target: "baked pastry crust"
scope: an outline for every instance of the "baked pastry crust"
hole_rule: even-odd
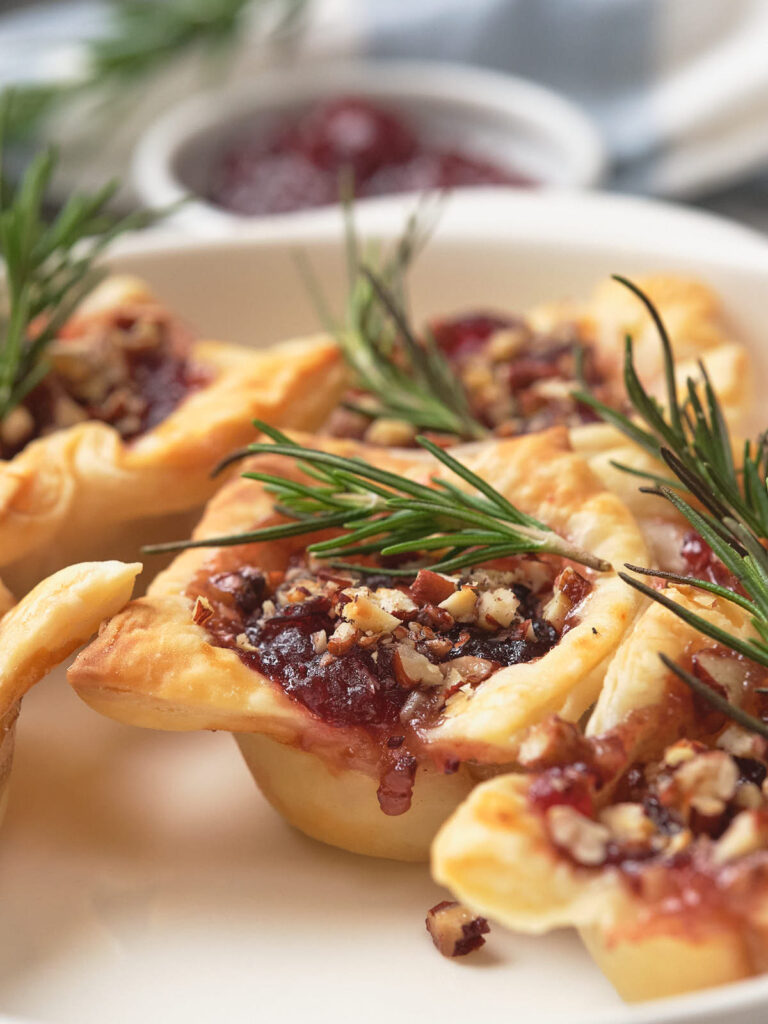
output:
[[[43,581],[4,614],[0,622],[0,715],[19,701],[28,690],[66,657],[90,638],[103,620],[115,614],[129,601],[135,580],[142,567],[140,563],[127,564],[116,561],[83,563],[69,566]]]
[[[701,360],[710,375],[732,429],[738,434],[744,430],[754,405],[749,355],[744,345],[733,339],[722,305],[714,292],[701,281],[673,274],[657,274],[634,279],[656,305],[669,331],[675,354],[675,368],[679,397],[685,397],[688,378],[699,379]],[[537,306],[525,313],[525,321],[544,336],[556,337],[561,328],[573,325],[585,344],[593,346],[606,379],[615,384],[616,395],[624,395],[623,370],[626,335],[633,337],[636,368],[647,390],[664,405],[667,394],[661,347],[656,327],[641,302],[625,287],[609,278],[599,284],[590,298],[549,303]],[[616,468],[617,461],[638,470],[666,474],[666,469],[614,428],[600,421],[568,427],[572,449],[584,457],[606,488],[619,495],[640,522],[652,531],[656,520],[681,525],[680,519],[664,501],[640,492],[637,478]],[[349,382],[339,381],[338,401]],[[394,439],[403,431],[393,432],[390,447],[402,443]]]
[[[660,707],[667,698],[670,674],[659,660],[659,652],[677,663],[684,663],[696,652],[712,646],[711,640],[658,603],[651,603],[642,613],[633,631],[624,639],[606,673],[602,690],[587,726],[587,735],[598,736],[618,727],[635,712],[645,708]],[[755,639],[757,635],[746,611],[707,592],[688,586],[675,585],[664,588],[663,593],[672,600],[734,636],[743,639]],[[643,730],[635,728],[632,733],[638,744],[644,735]],[[665,742],[665,737],[658,737],[658,753]],[[654,731],[653,720],[649,718],[648,731]]]
[[[0,583],[0,607],[2,611],[0,622],[0,821],[4,812],[13,754],[15,727],[22,698],[35,683],[92,636],[103,619],[115,614],[129,601],[141,565],[111,561],[87,563],[70,566],[41,582],[15,606],[6,588]]]
[[[641,900],[634,898],[615,868],[589,869],[572,864],[555,849],[544,827],[544,819],[528,807],[529,777],[507,775],[479,785],[439,832],[433,845],[432,867],[435,880],[449,888],[458,900],[479,913],[514,930],[537,935],[565,925],[577,927],[591,955],[624,999],[638,1002],[737,981],[765,968],[768,934],[761,924],[765,897],[756,900],[755,924],[747,930],[742,920],[728,921],[726,915],[698,916],[693,929],[686,924],[686,914],[655,919]]]
[[[767,892],[758,882],[748,914],[730,907],[727,887],[721,901],[690,909],[680,902],[668,913],[658,913],[611,864],[590,868],[574,863],[555,848],[541,815],[532,808],[529,796],[535,775],[499,777],[477,788],[438,834],[433,849],[433,876],[473,909],[511,928],[537,934],[562,926],[576,926],[595,960],[624,998],[633,1001],[672,995],[742,979],[765,970],[768,963]],[[647,607],[620,647],[607,672],[604,686],[586,731],[605,744],[607,736],[620,736],[623,766],[659,762],[678,737],[692,732],[682,705],[671,704],[672,674],[660,663],[658,651],[681,663],[713,644],[658,603]],[[737,636],[754,638],[755,634],[746,611],[691,587],[669,587],[666,595]],[[745,862],[751,853],[768,848],[768,832],[742,854]],[[764,811],[757,810],[755,822],[760,835]],[[736,853],[732,863],[737,866],[742,853]]]
[[[147,594],[111,621],[74,664],[68,678],[80,696],[96,710],[130,724],[163,729],[225,729],[238,733],[255,733],[317,755],[341,779],[345,770],[367,775],[374,807],[376,784],[370,765],[360,764],[349,735],[318,720],[268,679],[244,664],[235,651],[212,645],[204,627],[193,623],[190,584],[217,555],[204,548],[184,551],[152,584]],[[545,655],[533,662],[500,669],[476,688],[471,697],[460,691],[449,699],[444,717],[424,734],[428,749],[457,758],[503,765],[514,758],[519,734],[525,727],[553,711],[575,719],[596,699],[606,662],[614,652],[638,608],[638,597],[611,572],[598,575],[580,613],[580,621]],[[519,505],[581,546],[617,565],[629,558],[644,558],[644,546],[635,522],[617,498],[603,490],[580,459],[569,450],[565,429],[457,448],[452,453]],[[255,481],[231,480],[211,502],[195,536],[202,539],[249,528],[272,513],[272,498]],[[325,440],[323,449],[356,457],[423,483],[447,472],[423,451],[367,449],[353,442]],[[306,538],[232,548],[226,565],[249,564],[267,570],[284,568],[292,552],[303,550]],[[296,477],[300,472],[292,461],[276,456],[260,456],[260,470]],[[321,838],[356,848],[372,842],[370,834],[353,844],[341,842],[332,827]],[[450,784],[453,802],[466,791],[473,780]],[[281,793],[275,801],[283,810],[289,797],[301,802],[300,793]],[[287,815],[308,831],[303,809]],[[344,814],[355,804],[337,804]],[[419,852],[423,857],[427,846],[420,840]],[[379,813],[383,830],[388,819]]]
[[[10,461],[0,462],[0,570],[11,589],[20,594],[56,569],[85,558],[136,557],[141,544],[183,534],[218,485],[209,475],[221,457],[253,438],[253,419],[259,417],[278,425],[288,424],[299,429],[314,427],[328,412],[334,380],[341,374],[332,343],[318,338],[290,342],[261,352],[209,340],[194,343],[189,358],[210,374],[209,384],[189,394],[157,427],[126,443],[114,428],[101,422],[89,421],[37,438]],[[106,307],[155,301],[144,286],[130,277],[108,280],[79,316],[102,315]]]

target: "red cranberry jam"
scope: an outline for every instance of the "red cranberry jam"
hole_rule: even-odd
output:
[[[681,555],[685,568],[685,574],[711,582],[735,591],[743,592],[739,582],[714,553],[711,548],[696,531],[689,531],[684,534],[681,550]]]
[[[462,382],[473,417],[498,437],[539,431],[555,425],[573,426],[597,420],[594,410],[572,398],[572,392],[585,385],[598,398],[615,407],[623,404],[598,361],[593,346],[583,342],[577,324],[565,324],[548,334],[537,333],[523,318],[476,312],[457,317],[434,320],[429,326],[430,333]],[[341,407],[332,414],[326,429],[334,436],[354,437],[372,443],[406,446],[413,444],[416,431],[407,424],[394,421],[373,422],[362,413]],[[358,409],[365,409],[365,395],[355,393],[352,404]]]
[[[356,197],[368,197],[395,193],[481,185],[529,185],[533,183],[521,175],[455,149],[445,149],[424,144],[401,116],[362,98],[351,96],[320,103],[298,118],[288,119],[263,137],[245,137],[227,149],[213,169],[207,196],[220,207],[248,216],[276,214],[331,204],[338,200],[341,174],[352,172]]]
[[[105,314],[73,318],[49,348],[47,355],[52,368],[46,377],[6,419],[0,428],[0,458],[11,458],[37,437],[89,420],[104,422],[115,428],[124,440],[131,440],[159,425],[189,394],[208,383],[211,375],[189,360],[192,337],[160,307],[146,303],[129,306]]]
[[[376,575],[335,574],[325,569],[314,571],[301,561],[284,572],[263,573],[248,566],[201,577],[190,590],[213,644],[234,649],[245,664],[268,677],[321,722],[337,728],[362,730],[374,751],[380,779],[379,798],[383,812],[396,815],[408,810],[420,750],[419,731],[437,722],[449,698],[459,690],[468,694],[498,669],[542,657],[574,623],[577,607],[590,591],[591,583],[569,566],[559,569],[554,560],[514,559],[505,570],[475,570],[450,578],[423,569],[409,579]],[[455,771],[458,766],[453,762],[442,765],[445,771]]]

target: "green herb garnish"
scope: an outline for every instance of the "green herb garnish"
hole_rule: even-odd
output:
[[[19,88],[19,105],[11,127],[13,138],[22,138],[29,135],[44,117],[48,116],[63,103],[82,95],[94,95],[107,99],[122,96],[126,87],[136,88],[137,79],[157,73],[192,51],[211,56],[222,54],[238,40],[253,10],[276,11],[272,27],[278,39],[294,28],[308,0],[113,0],[108,6],[108,23],[104,35],[83,42],[84,70],[79,79],[70,83],[42,83]]]
[[[275,499],[275,511],[291,521],[233,535],[149,546],[143,550],[151,554],[197,547],[221,547],[304,535],[332,528],[342,532],[336,537],[308,545],[307,552],[341,567],[365,573],[380,572],[381,568],[350,563],[348,559],[366,555],[388,556],[437,554],[427,567],[435,571],[448,572],[521,553],[553,553],[601,571],[611,569],[607,562],[573,545],[538,520],[520,511],[492,486],[426,438],[417,437],[418,444],[474,489],[469,494],[451,482],[434,478],[432,488],[354,459],[304,447],[268,425],[258,421],[254,425],[272,441],[255,443],[226,460],[223,466],[250,455],[270,453],[294,459],[315,482],[307,484],[256,471],[245,472],[243,477],[261,482]],[[415,569],[387,569],[387,573],[413,576]]]
[[[349,197],[343,203],[345,212],[349,290],[344,319],[338,323],[329,312],[310,267],[302,260],[301,268],[326,329],[338,342],[342,355],[353,373],[355,386],[367,392],[360,402],[344,402],[345,406],[372,419],[389,418],[406,421],[419,430],[450,434],[461,440],[475,440],[488,436],[489,431],[472,416],[462,382],[427,330],[419,337],[412,326],[408,310],[405,281],[408,269],[431,235],[438,206],[430,204],[432,197],[424,201],[408,220],[403,233],[391,252],[383,256],[371,250],[363,254],[354,228]]]
[[[628,570],[706,591],[747,611],[758,638],[744,639],[720,627],[628,573],[618,574],[625,582],[664,607],[714,641],[768,668],[768,522],[768,451],[765,433],[744,445],[742,465],[733,458],[734,445],[724,414],[703,363],[700,380],[687,379],[685,401],[678,400],[672,345],[662,319],[651,299],[636,285],[622,277],[614,277],[642,301],[656,325],[662,344],[667,403],[665,408],[645,390],[634,368],[632,338],[626,338],[624,378],[636,418],[631,418],[604,405],[586,392],[576,396],[652,455],[664,461],[673,476],[669,479],[614,463],[618,468],[645,479],[651,486],[642,489],[669,501],[708,545],[736,581],[737,590],[695,577],[627,565]],[[662,660],[684,683],[734,720],[763,735],[768,735],[768,726],[733,705],[662,654]]]
[[[57,163],[53,150],[35,156],[18,185],[11,186],[2,171],[2,141],[8,117],[12,114],[14,96],[6,93],[0,102],[0,250],[6,271],[0,308],[0,422],[47,374],[46,350],[78,305],[107,273],[96,267],[97,258],[117,235],[152,223],[158,214],[136,213],[118,220],[108,213],[108,204],[119,186],[113,182],[92,195],[73,195],[50,224],[45,218],[45,194]]]

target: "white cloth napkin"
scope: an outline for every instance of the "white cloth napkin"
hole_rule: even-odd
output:
[[[436,0],[371,0],[349,8],[364,11],[359,30],[362,48],[378,55],[405,55],[463,60],[521,74],[562,91],[587,109],[601,127],[614,160],[614,184],[637,191],[688,196],[744,177],[768,165],[768,2],[764,0]]]

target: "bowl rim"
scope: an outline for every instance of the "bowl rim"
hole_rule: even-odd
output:
[[[196,93],[171,107],[147,126],[135,146],[131,166],[132,184],[143,201],[155,207],[188,200],[174,217],[180,226],[223,230],[241,224],[287,223],[324,216],[328,207],[271,215],[247,217],[227,211],[195,194],[192,199],[173,168],[177,153],[214,130],[249,113],[279,108],[280,104],[308,100],[340,90],[354,89],[372,97],[402,100],[411,97],[453,103],[457,109],[489,111],[523,125],[528,131],[559,146],[570,161],[570,174],[562,187],[583,188],[595,186],[601,181],[607,165],[606,147],[595,124],[580,107],[555,91],[524,78],[470,65],[446,62],[379,58],[346,58],[342,60],[314,60],[299,68],[279,67],[268,69],[250,80]],[[360,199],[359,206],[375,200]]]
[[[529,191],[491,187],[455,192],[444,197],[444,208],[435,231],[435,240],[459,244],[481,244],[485,239],[495,244],[509,239],[511,245],[560,245],[588,250],[609,248],[642,256],[661,252],[673,260],[689,257],[702,264],[753,271],[758,268],[768,272],[768,238],[762,232],[713,212],[644,196],[550,188]],[[149,230],[119,238],[111,248],[107,263],[137,256],[170,256],[190,251],[220,251],[340,243],[344,236],[345,220],[342,210],[331,206],[313,218],[294,217],[289,223],[282,217],[237,221],[225,234],[181,232],[172,217]],[[398,236],[407,216],[415,210],[419,200],[412,193],[370,199],[355,208],[355,223],[360,235],[387,240]]]

